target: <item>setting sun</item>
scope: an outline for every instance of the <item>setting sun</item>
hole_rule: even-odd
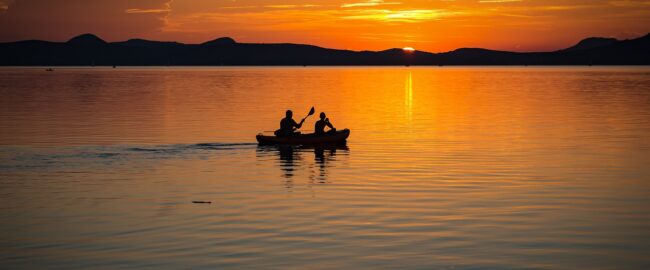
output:
[[[406,52],[410,52],[408,53],[413,52],[416,50],[414,48],[410,47],[405,47],[402,49]]]

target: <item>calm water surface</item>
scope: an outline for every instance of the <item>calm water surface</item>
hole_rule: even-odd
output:
[[[48,73],[41,69],[0,68],[0,263],[3,269],[41,268],[300,269],[649,269],[650,261],[650,67],[509,68],[300,68],[60,68]],[[335,127],[353,130],[346,147],[333,149],[258,147],[253,137],[261,131],[275,130],[287,107],[300,119],[312,105],[328,114]],[[314,116],[307,121],[304,131],[313,129]],[[211,201],[211,204],[192,204],[194,200]]]

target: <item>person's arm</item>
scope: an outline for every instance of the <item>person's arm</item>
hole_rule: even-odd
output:
[[[328,118],[327,118],[325,122],[326,122],[326,124],[329,128],[334,129],[333,125],[331,124]]]
[[[302,119],[300,123],[296,123],[294,119],[293,123],[294,127],[298,128],[297,129],[301,128],[302,124],[304,123],[305,119]]]

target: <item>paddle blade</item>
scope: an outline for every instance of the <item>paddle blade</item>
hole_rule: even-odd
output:
[[[315,110],[313,106],[312,106],[309,112],[308,116],[310,116],[314,114],[315,112]]]

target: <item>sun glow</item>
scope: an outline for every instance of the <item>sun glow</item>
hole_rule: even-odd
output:
[[[408,53],[413,52],[416,50],[414,48],[410,47],[405,47],[402,49],[406,52],[410,52]]]
[[[395,48],[396,44],[407,44],[418,47],[419,51],[444,52],[466,47],[513,51],[550,51],[567,48],[584,38],[592,36],[615,37],[621,39],[637,38],[649,31],[650,13],[648,0],[600,0],[596,1],[576,0],[476,0],[472,1],[446,0],[238,0],[221,1],[205,0],[186,1],[175,0],[119,1],[100,0],[92,1],[44,1],[0,0],[0,25],[13,25],[0,30],[0,42],[34,39],[64,41],[82,33],[91,32],[110,42],[138,38],[174,41],[190,44],[198,44],[220,37],[229,36],[242,43],[288,43],[307,44],[336,49],[365,50],[380,51]]]

